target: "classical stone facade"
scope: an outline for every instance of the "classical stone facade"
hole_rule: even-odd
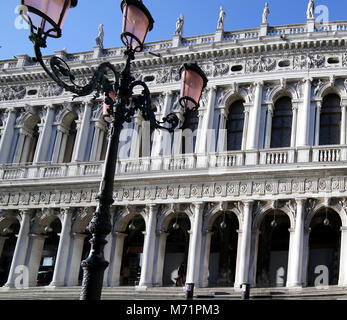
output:
[[[146,81],[151,90],[153,107],[159,120],[170,112],[176,112],[184,129],[171,134],[153,129],[138,114],[122,131],[112,210],[112,232],[109,236],[105,254],[110,263],[105,273],[104,285],[166,286],[174,284],[175,271],[181,262],[186,263],[186,281],[201,286],[229,286],[238,289],[243,282],[255,286],[276,286],[297,287],[323,285],[347,286],[347,191],[346,160],[347,53],[346,48],[347,22],[331,22],[318,26],[309,18],[307,24],[272,27],[265,22],[260,28],[228,32],[219,27],[215,34],[192,37],[175,34],[171,40],[149,43],[132,64],[135,78]],[[19,266],[28,266],[29,285],[74,286],[80,284],[81,276],[80,263],[89,251],[87,225],[91,219],[96,202],[105,153],[107,126],[102,117],[102,101],[92,96],[76,99],[50,81],[41,68],[25,55],[18,55],[16,60],[0,61],[0,117],[1,123],[0,158],[0,227],[1,285],[15,286]],[[178,107],[179,85],[179,68],[183,62],[197,61],[209,78],[209,84],[202,96],[199,111],[188,119]],[[104,49],[98,46],[91,52],[70,54],[65,51],[55,52],[72,66],[79,84],[85,84],[100,62],[107,60],[122,70],[124,48]]]

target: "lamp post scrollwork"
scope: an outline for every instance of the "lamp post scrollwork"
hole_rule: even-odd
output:
[[[111,232],[111,224],[110,207],[113,202],[113,191],[119,138],[124,122],[130,122],[137,111],[141,112],[144,119],[150,122],[154,128],[172,131],[178,126],[179,120],[173,112],[163,118],[161,122],[157,120],[151,106],[150,90],[145,82],[134,79],[131,73],[131,63],[135,58],[135,53],[142,51],[147,33],[153,28],[154,21],[149,12],[141,0],[124,0],[120,3],[123,14],[123,30],[120,38],[127,48],[125,52],[126,63],[124,69],[119,73],[111,63],[105,62],[98,67],[88,84],[81,86],[76,83],[76,79],[67,63],[62,59],[55,56],[51,58],[48,67],[42,56],[41,49],[46,47],[47,37],[58,38],[62,35],[61,29],[70,8],[76,8],[78,0],[58,0],[54,1],[44,0],[21,0],[23,18],[30,24],[30,34],[29,39],[33,42],[35,55],[34,61],[38,62],[51,79],[67,91],[73,93],[75,97],[87,96],[93,93],[95,99],[103,94],[104,102],[104,118],[110,127],[103,174],[97,199],[98,203],[94,214],[88,228],[92,235],[90,255],[81,263],[83,270],[83,278],[80,299],[85,300],[100,300],[101,296],[104,272],[108,265],[103,253],[107,235]],[[207,78],[197,64],[185,64],[180,70],[182,82],[180,105],[188,111],[198,107],[202,91],[207,83]],[[137,87],[143,88],[141,94],[135,96],[133,91]]]

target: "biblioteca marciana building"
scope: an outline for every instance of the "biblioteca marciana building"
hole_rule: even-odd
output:
[[[196,287],[223,286],[238,288],[245,282],[254,287],[278,286],[296,288],[323,285],[347,286],[347,134],[346,130],[347,84],[347,21],[317,24],[308,10],[306,23],[273,27],[268,24],[268,10],[266,5],[260,28],[225,32],[223,9],[214,34],[187,37],[178,29],[170,40],[148,43],[132,64],[134,78],[144,80],[151,90],[153,108],[159,120],[172,111],[180,118],[180,129],[172,133],[154,130],[138,114],[122,130],[117,164],[112,211],[112,230],[105,248],[105,258],[110,263],[105,272],[104,286],[115,287],[123,285],[145,287],[174,285],[178,266],[183,262],[192,275]],[[79,286],[82,278],[81,261],[88,255],[90,247],[87,228],[94,211],[104,162],[108,127],[102,116],[103,102],[98,98],[75,98],[53,83],[41,68],[26,55],[17,55],[15,59],[0,61],[0,286],[14,287],[18,272],[25,266],[28,271],[29,286]],[[76,53],[61,51],[55,53],[69,63],[79,84],[85,84],[101,62],[108,61],[121,70],[124,65],[124,48],[104,48],[101,41],[92,51]],[[199,109],[188,117],[181,111],[178,102],[180,86],[178,70],[183,63],[196,61],[210,80],[202,95]]]

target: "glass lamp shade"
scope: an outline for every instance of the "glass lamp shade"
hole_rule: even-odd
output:
[[[104,97],[103,112],[103,117],[106,122],[111,123],[112,121],[112,119],[110,117],[110,110],[109,112],[110,105],[107,105],[105,101],[106,97],[104,93]],[[113,100],[115,100],[116,95],[114,91],[112,91],[109,93],[109,97]]]
[[[27,14],[29,19],[28,23],[36,30],[40,30],[44,34],[49,37],[58,38],[61,36],[61,30],[69,9],[77,6],[78,0],[21,0],[21,4],[28,8]]]
[[[181,79],[181,91],[180,95],[181,97],[179,101],[181,106],[186,110],[190,110],[192,111],[199,107],[199,103],[203,89],[206,87],[208,81],[203,71],[199,67],[196,63],[192,64],[185,64],[181,67],[180,71]]]
[[[121,38],[122,42],[130,49],[136,52],[139,52],[143,50],[143,45],[148,32],[152,30],[154,21],[150,13],[143,3],[138,0],[123,0],[121,4],[121,9],[123,13],[123,24]]]

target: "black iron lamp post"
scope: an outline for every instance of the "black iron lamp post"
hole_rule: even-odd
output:
[[[153,28],[154,21],[150,13],[144,5],[141,0],[124,0],[120,3],[123,14],[123,27],[121,39],[127,48],[125,52],[126,63],[122,72],[118,73],[113,65],[107,62],[101,64],[87,85],[81,86],[75,83],[75,78],[66,62],[58,57],[51,57],[50,62],[50,70],[43,60],[41,49],[46,47],[46,41],[47,37],[59,38],[62,34],[61,29],[69,9],[77,6],[78,0],[21,0],[22,7],[21,14],[30,25],[31,32],[29,38],[34,43],[35,58],[32,59],[39,63],[45,71],[56,83],[67,91],[74,93],[76,97],[89,95],[95,93],[94,99],[102,94],[104,98],[104,120],[109,123],[109,131],[108,144],[103,173],[98,198],[98,205],[88,228],[92,235],[90,255],[81,264],[84,272],[80,300],[99,300],[101,296],[104,272],[108,264],[104,257],[104,247],[107,242],[105,238],[111,232],[110,207],[113,202],[113,190],[119,138],[124,122],[130,122],[136,111],[140,111],[144,119],[148,121],[156,128],[172,131],[176,128],[179,122],[177,116],[173,113],[168,114],[161,122],[157,121],[151,107],[150,91],[145,83],[134,79],[131,74],[131,61],[135,59],[135,53],[142,51],[147,33]],[[180,103],[183,108],[190,110],[198,107],[202,91],[207,84],[207,80],[204,74],[196,64],[185,64],[181,69],[182,82]],[[142,94],[134,96],[133,91],[135,87],[142,87]],[[108,71],[112,76],[112,82],[108,76]]]

